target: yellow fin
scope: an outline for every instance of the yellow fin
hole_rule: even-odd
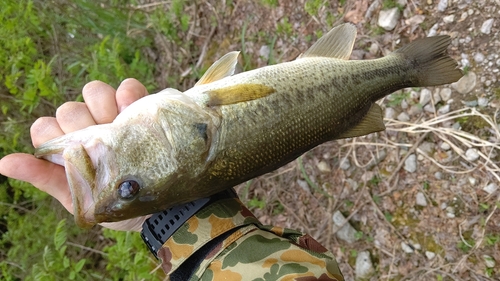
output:
[[[328,57],[340,59],[348,60],[351,54],[356,37],[357,32],[356,28],[353,24],[347,23],[338,26],[329,31],[326,35],[323,36],[301,56],[301,58],[308,57]]]
[[[358,125],[338,137],[339,139],[344,138],[349,138],[361,136],[376,132],[385,130],[385,126],[383,122],[382,109],[378,104],[373,104],[366,115],[361,121]]]
[[[230,86],[214,90],[207,93],[209,97],[207,104],[209,106],[215,106],[232,104],[249,101],[265,97],[275,92],[274,88],[265,85],[259,84],[240,84],[238,85]]]
[[[233,75],[235,71],[236,65],[238,61],[237,59],[239,54],[239,51],[234,51],[225,55],[210,66],[208,70],[205,73],[195,85],[195,86],[199,85],[206,84],[219,80],[225,77]]]

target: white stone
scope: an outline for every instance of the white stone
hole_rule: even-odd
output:
[[[484,61],[485,57],[482,53],[479,52],[475,54],[474,57],[474,61],[477,63],[482,63]]]
[[[485,107],[487,106],[489,102],[488,98],[483,97],[479,97],[481,98],[478,98],[478,105],[481,107]]]
[[[428,104],[423,107],[424,111],[431,113],[434,113],[434,107],[430,104]]]
[[[304,191],[309,192],[310,192],[310,189],[308,183],[306,181],[302,180],[298,179],[300,180],[297,180],[297,183]]]
[[[479,157],[478,150],[474,148],[469,148],[466,152],[465,156],[468,161],[472,162],[476,161]]]
[[[396,7],[393,8],[388,10],[381,10],[379,14],[378,23],[378,25],[388,31],[393,30],[397,24],[399,19],[400,15],[399,9]]]
[[[454,15],[452,15],[454,14],[443,17],[443,22],[448,23],[453,23],[454,21]]]
[[[359,279],[366,279],[370,277],[374,272],[374,269],[373,264],[371,260],[370,253],[367,251],[361,251],[363,252],[358,252],[358,254],[356,258],[355,270],[356,278]]]
[[[451,98],[452,92],[453,91],[449,88],[444,88],[440,90],[440,94],[441,98],[443,101],[447,101]]]
[[[409,246],[409,245],[404,242],[401,242],[401,247],[404,252],[409,254],[414,252],[413,248]]]
[[[269,58],[270,53],[270,49],[268,45],[263,45],[259,50],[259,54],[263,59],[268,60]]]
[[[326,173],[331,172],[331,170],[328,164],[324,161],[320,161],[317,165],[317,168],[322,172]]]
[[[385,109],[385,113],[384,117],[387,119],[394,119],[396,116],[396,111],[392,108],[390,107]]]
[[[441,91],[437,90],[433,93],[433,97],[434,101],[433,99],[434,104],[436,104],[440,102],[441,100],[440,92]]]
[[[406,122],[410,120],[410,119],[409,115],[405,112],[401,112],[403,113],[400,113],[397,117],[398,120],[404,122]]]
[[[443,179],[442,178],[442,173],[440,172],[436,172],[434,175],[435,178],[439,180]]]
[[[448,5],[448,0],[440,0],[437,6],[437,10],[440,12],[444,12],[446,9]]]
[[[418,192],[416,196],[416,204],[423,207],[427,206],[427,203],[425,195],[421,192]]]
[[[409,172],[412,173],[414,173],[417,169],[417,158],[415,154],[412,154],[408,156],[408,157],[405,161],[404,169]]]
[[[462,94],[466,94],[470,92],[475,88],[476,84],[477,77],[475,73],[471,71],[465,75],[457,82],[453,83],[452,85],[458,92]]]
[[[427,36],[430,37],[435,36],[437,34],[437,30],[439,26],[437,22],[436,24],[435,24],[430,28],[428,33]]]
[[[446,143],[448,142],[443,142],[440,146],[441,149],[445,150],[445,151],[450,149],[451,148],[450,144]]]
[[[419,103],[423,106],[425,106],[431,99],[431,91],[427,89],[422,89],[421,93],[420,91],[420,96]]]
[[[435,253],[430,251],[426,251],[425,254],[427,258],[427,259],[432,260],[434,257],[435,259],[436,254]]]
[[[494,19],[492,18],[483,22],[482,27],[481,25],[480,31],[485,34],[490,34],[492,26],[493,26]]]
[[[340,211],[336,211],[333,215],[334,231],[339,227],[343,225],[336,233],[337,237],[342,240],[348,243],[354,243],[356,240],[356,230],[351,226],[349,222],[344,223],[346,220],[342,213]]]
[[[498,188],[498,187],[495,183],[491,183],[489,184],[482,189],[489,194],[493,194]]]
[[[451,105],[447,104],[443,106],[438,109],[437,112],[440,116],[441,115],[448,113],[450,110],[450,106]]]
[[[468,180],[471,185],[471,186],[475,186],[477,181],[474,177],[468,177]]]

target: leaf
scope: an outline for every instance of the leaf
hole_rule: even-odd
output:
[[[75,272],[80,272],[85,264],[86,260],[87,259],[82,259],[77,263],[75,264],[74,268]]]
[[[61,250],[62,245],[65,244],[67,237],[67,233],[65,228],[66,226],[65,222],[66,222],[65,218],[58,223],[54,236],[54,241],[55,249],[59,251],[60,248]]]

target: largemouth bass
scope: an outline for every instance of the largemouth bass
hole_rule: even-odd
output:
[[[447,36],[438,36],[418,40],[380,59],[357,61],[349,61],[356,35],[356,28],[350,24],[344,24],[333,29],[319,40],[296,60],[233,75],[237,60],[238,52],[231,52],[213,64],[194,87],[184,92],[173,89],[167,89],[136,101],[117,116],[113,123],[94,126],[59,137],[38,147],[34,155],[65,166],[67,176],[73,198],[75,219],[80,227],[90,227],[97,223],[123,220],[160,211],[176,205],[211,195],[282,166],[312,148],[327,141],[363,135],[384,130],[382,111],[375,101],[397,90],[407,87],[433,86],[455,82],[463,76],[456,62],[445,53],[451,39]]]

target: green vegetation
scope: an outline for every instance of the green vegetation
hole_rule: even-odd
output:
[[[33,149],[29,137],[29,128],[33,121],[40,116],[53,115],[57,106],[68,100],[81,100],[81,89],[85,83],[98,79],[117,87],[124,78],[133,77],[142,81],[150,92],[159,88],[154,79],[158,74],[155,59],[148,55],[147,50],[156,50],[154,38],[161,38],[165,44],[171,44],[190,51],[191,44],[184,39],[191,21],[190,14],[184,12],[187,1],[173,0],[167,9],[161,7],[149,11],[134,8],[139,3],[122,1],[58,0],[53,1],[5,0],[0,11],[0,101],[1,116],[0,158],[14,152],[32,153]],[[0,275],[3,280],[145,280],[160,280],[164,278],[163,272],[157,269],[158,263],[143,244],[138,233],[127,233],[108,230],[104,231],[97,227],[89,231],[79,229],[74,223],[72,218],[53,198],[25,183],[0,176]],[[179,76],[169,76],[172,81],[179,82]]]

